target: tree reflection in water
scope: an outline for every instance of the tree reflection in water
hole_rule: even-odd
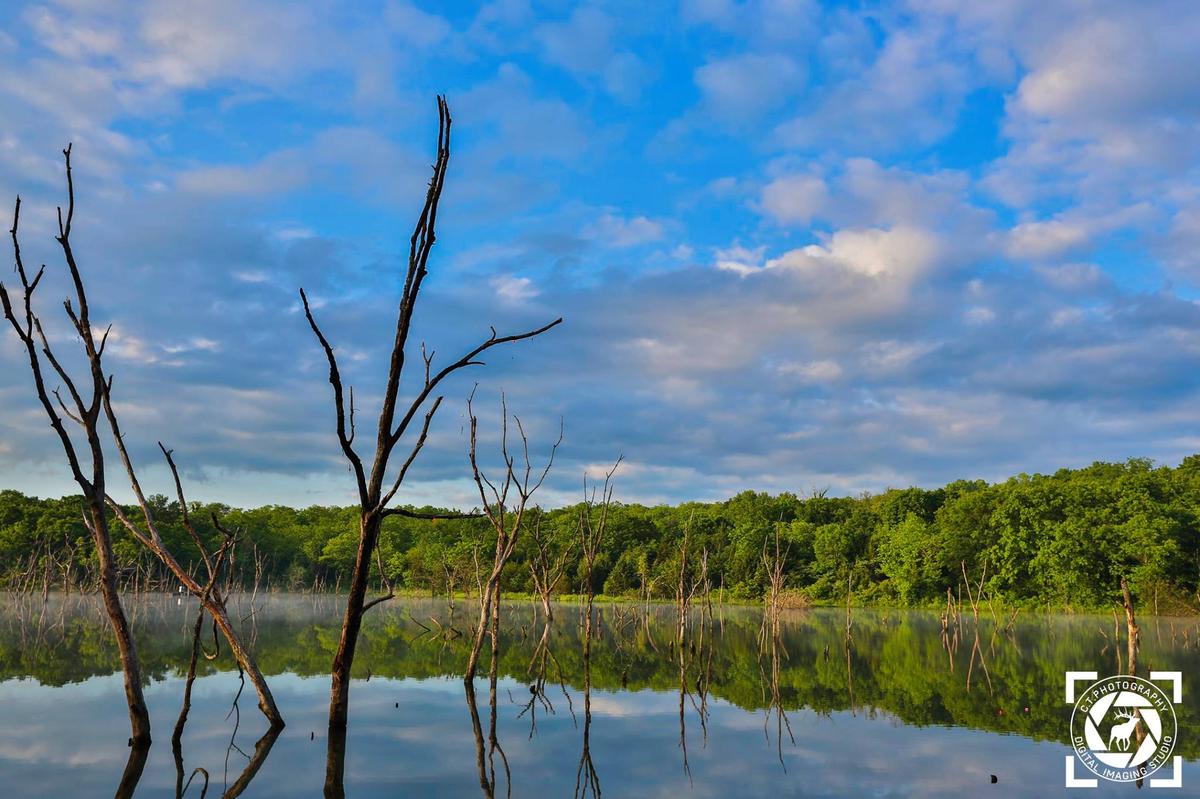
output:
[[[761,611],[709,604],[698,588],[679,646],[677,605],[596,605],[589,637],[586,613],[560,604],[552,622],[542,617],[540,602],[507,604],[503,618],[527,622],[497,634],[497,655],[488,666],[486,703],[481,679],[466,692],[472,734],[455,740],[449,715],[443,732],[441,710],[418,710],[387,698],[388,717],[365,705],[348,735],[362,762],[345,773],[352,784],[328,786],[332,795],[368,795],[355,780],[376,776],[378,785],[408,786],[397,765],[420,751],[440,780],[469,776],[489,796],[525,795],[544,784],[583,796],[599,795],[601,775],[612,795],[622,795],[638,762],[638,779],[679,780],[683,757],[697,781],[721,778],[718,768],[733,748],[744,758],[751,745],[778,763],[776,777],[783,786],[811,764],[826,716],[854,709],[865,724],[879,714],[909,730],[959,727],[1069,745],[1068,709],[1061,703],[1062,672],[1087,668],[1111,674],[1119,651],[1123,668],[1192,671],[1200,667],[1196,619],[1154,621],[1130,658],[1125,619],[994,614],[972,587],[977,617],[964,589],[961,606],[950,595],[944,613],[853,611],[849,642],[845,610],[780,610],[777,624]],[[72,708],[85,699],[68,686],[119,671],[119,662],[102,613],[91,598],[49,596],[48,603],[0,598],[0,678],[11,696],[75,697],[46,707],[45,723],[1,730],[11,743],[18,734],[47,751],[89,748],[70,773],[51,776],[79,781],[104,768],[110,793],[130,797],[139,783],[159,785],[164,765],[175,796],[199,796],[208,776],[210,797],[228,758],[224,795],[279,795],[274,783],[293,772],[320,784],[308,746],[313,722],[258,739],[253,750],[230,737],[239,722],[237,709],[221,724],[239,683],[235,664],[224,651],[195,659],[195,697],[186,689],[195,638],[196,603],[152,596],[128,603],[147,675],[154,683],[152,710],[159,725],[183,718],[188,730],[162,752],[129,749],[109,716],[72,719]],[[393,685],[409,702],[457,678],[468,651],[466,636],[456,635],[446,602],[406,599],[365,626],[355,679],[372,678],[362,702]],[[256,656],[268,676],[292,675],[285,700],[298,720],[320,688],[338,623],[334,598],[258,596]],[[1200,754],[1200,702],[1185,692],[1176,753],[1193,760]],[[12,795],[59,796],[24,772]],[[12,745],[0,750],[0,770],[18,774],[20,763],[11,759]],[[461,763],[453,753],[474,743],[475,758]],[[729,724],[739,714],[757,714],[757,725]],[[823,757],[849,745],[833,737]],[[404,738],[391,738],[388,729],[408,723]],[[27,678],[41,683],[37,690],[11,681]],[[120,766],[112,766],[113,746],[122,748]],[[344,759],[346,740],[328,749]],[[669,768],[668,751],[678,748],[676,768]],[[190,716],[178,703],[188,693]],[[383,740],[393,749],[380,760]]]

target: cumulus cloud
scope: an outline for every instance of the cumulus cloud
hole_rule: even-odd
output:
[[[815,244],[789,251],[776,258],[768,259],[759,266],[746,262],[743,256],[756,254],[742,249],[722,252],[717,266],[746,277],[767,270],[790,270],[812,277],[835,277],[841,274],[857,275],[891,281],[898,285],[910,283],[936,266],[942,253],[938,239],[922,230],[906,227],[889,229],[841,230],[833,234],[824,245]],[[730,256],[742,256],[744,260],[732,260]]]

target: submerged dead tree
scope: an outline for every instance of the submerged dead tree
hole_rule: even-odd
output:
[[[400,389],[408,353],[409,335],[435,237],[436,220],[450,155],[451,118],[444,97],[437,97],[439,120],[436,158],[425,201],[410,240],[407,268],[397,314],[395,332],[376,430],[373,459],[367,464],[354,448],[356,407],[344,386],[333,346],[321,331],[303,288],[299,293],[305,316],[327,359],[335,409],[338,443],[354,474],[360,506],[359,539],[350,580],[342,629],[331,667],[330,726],[330,754],[325,792],[338,796],[344,764],[345,729],[347,721],[350,676],[364,612],[395,595],[391,589],[369,602],[366,598],[370,573],[384,519],[391,515],[430,518],[399,507],[389,507],[428,436],[430,425],[444,397],[437,392],[446,378],[460,370],[483,363],[479,357],[493,347],[538,336],[562,322],[560,318],[534,330],[500,337],[493,328],[490,336],[461,357],[436,371],[433,366],[434,353],[421,348],[421,370],[411,388],[411,399],[401,408]],[[408,453],[397,470],[391,469],[393,452],[411,432]]]
[[[498,655],[499,615],[502,573],[517,545],[530,498],[541,486],[553,465],[554,458],[563,436],[561,425],[558,439],[552,447],[545,466],[534,481],[527,434],[519,418],[513,417],[520,437],[524,466],[518,467],[508,445],[508,412],[502,397],[501,445],[504,475],[497,486],[479,466],[477,451],[477,436],[478,420],[473,411],[472,399],[467,400],[470,431],[469,457],[473,476],[485,514],[496,536],[492,568],[480,589],[480,614],[472,642],[472,647],[463,680],[470,682],[474,679],[485,633],[490,622],[494,661]]]
[[[118,451],[125,468],[141,514],[140,524],[131,517],[109,497],[109,505],[114,515],[131,535],[156,556],[159,560],[200,603],[224,638],[236,663],[250,680],[258,698],[258,707],[273,728],[282,728],[284,723],[265,678],[252,654],[234,625],[226,604],[226,597],[231,585],[227,582],[223,591],[220,585],[219,576],[226,549],[236,545],[234,534],[225,528],[216,516],[211,517],[213,524],[224,536],[225,542],[215,556],[209,553],[192,522],[172,451],[158,444],[173,476],[183,526],[199,552],[208,575],[207,583],[203,583],[177,560],[164,543],[125,446],[116,415],[106,391],[104,405]]]
[[[618,458],[612,469],[607,472],[598,498],[594,487],[589,495],[587,476],[584,477],[583,499],[578,527],[579,531],[586,605],[582,638],[582,650],[584,669],[584,723],[581,756],[577,771],[574,795],[575,799],[584,799],[589,795],[595,799],[600,798],[600,781],[591,756],[590,745],[591,705],[591,646],[595,588],[593,580],[595,562],[604,540],[613,493],[612,479],[624,456]]]
[[[765,539],[761,559],[762,565],[767,577],[767,590],[764,605],[764,615],[759,634],[759,644],[761,650],[769,638],[778,638],[781,631],[780,625],[783,594],[786,576],[786,566],[791,547],[790,541],[786,548],[781,548],[781,525],[776,523],[774,533],[774,552],[770,551],[768,547],[769,538]]]
[[[99,567],[99,587],[116,642],[124,676],[124,685],[131,726],[131,741],[135,749],[148,747],[151,739],[149,718],[142,691],[142,674],[130,627],[119,597],[106,498],[106,475],[100,428],[100,414],[110,386],[100,363],[108,334],[106,329],[97,343],[91,324],[88,302],[70,241],[74,204],[69,145],[64,151],[69,199],[66,216],[58,209],[59,232],[56,238],[62,250],[75,290],[75,301],[65,300],[63,306],[84,346],[90,365],[87,383],[73,381],[55,355],[31,302],[44,273],[44,266],[30,279],[22,258],[18,235],[21,205],[19,196],[16,201],[11,232],[16,269],[23,297],[21,312],[16,311],[6,287],[0,282],[0,301],[3,311],[24,346],[38,398],[62,446],[75,481],[83,496],[83,519],[95,545]],[[43,358],[67,388],[74,411],[68,408],[57,388],[48,390],[43,369]],[[63,421],[64,415],[80,427],[87,445],[82,457]]]
[[[589,495],[587,476],[584,477],[584,495],[578,524],[585,596],[586,600],[583,633],[584,657],[590,657],[590,643],[593,632],[594,601],[595,597],[594,569],[597,558],[603,544],[614,489],[612,478],[623,460],[622,455],[607,473],[598,499],[595,486]]]
[[[548,625],[553,619],[553,606],[552,602],[555,590],[565,574],[569,563],[578,550],[575,546],[568,544],[556,547],[550,532],[543,529],[543,515],[540,509],[535,509],[536,517],[529,536],[532,546],[532,553],[529,560],[529,568],[535,591],[541,602],[543,615]]]
[[[53,352],[38,316],[32,312],[31,297],[42,275],[41,269],[31,282],[21,261],[17,232],[19,201],[12,231],[18,273],[25,293],[25,323],[18,323],[7,292],[0,288],[5,313],[25,344],[39,397],[62,441],[71,469],[86,498],[84,519],[95,540],[101,566],[101,589],[115,631],[124,666],[128,658],[137,674],[136,657],[116,591],[108,513],[115,517],[145,549],[152,553],[201,604],[222,633],[238,665],[250,678],[257,693],[259,707],[274,728],[284,724],[262,673],[232,623],[216,579],[214,561],[191,522],[180,478],[170,451],[158,444],[173,475],[184,527],[198,549],[207,570],[210,586],[203,585],[165,546],[125,444],[112,399],[114,376],[105,372],[102,357],[111,325],[97,342],[91,325],[87,292],[69,240],[75,203],[69,146],[64,150],[68,191],[68,206],[65,221],[59,208],[59,241],[70,273],[78,309],[69,299],[63,303],[66,313],[83,344],[91,384],[88,398]],[[141,513],[141,524],[135,522],[107,492],[99,427],[103,412]],[[54,405],[48,399],[34,336],[35,330],[41,351],[69,394],[65,401],[58,387],[52,391],[60,411],[84,430],[92,460],[92,479],[83,477],[77,453]],[[126,687],[132,714],[135,704],[141,707],[139,716],[145,714],[138,673],[135,687]],[[144,738],[149,741],[148,718],[145,722]],[[140,721],[135,724],[135,741],[140,740],[137,728]],[[133,678],[126,665],[127,684]]]

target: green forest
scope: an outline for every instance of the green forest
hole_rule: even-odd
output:
[[[992,601],[1018,606],[1073,610],[1108,609],[1119,597],[1121,576],[1127,577],[1140,606],[1151,613],[1193,610],[1200,585],[1200,456],[1190,456],[1177,466],[1157,466],[1143,458],[1012,478],[998,483],[962,480],[934,489],[908,488],[855,497],[744,492],[725,501],[652,507],[614,502],[593,577],[595,591],[609,597],[673,597],[678,580],[681,543],[687,534],[692,553],[707,552],[708,580],[728,601],[757,601],[768,585],[763,550],[780,536],[789,596],[799,603],[846,602],[919,607],[945,605],[948,589],[957,596],[967,573]],[[221,538],[210,517],[241,531],[230,579],[267,590],[336,590],[352,566],[358,539],[357,508],[315,506],[301,509],[272,505],[247,510],[196,502],[189,508],[201,535],[214,543]],[[49,591],[88,589],[94,575],[94,555],[81,516],[80,498],[40,499],[7,490],[0,493],[0,578],[7,587]],[[430,520],[396,517],[386,519],[380,550],[382,567],[394,584],[413,593],[474,592],[480,563],[491,564],[492,530],[486,520],[473,518]],[[503,587],[509,594],[533,591],[529,562],[534,552],[530,531],[537,528],[552,556],[569,564],[556,588],[561,595],[582,592],[583,571],[577,556],[580,505],[527,513],[519,546],[504,572]],[[125,585],[175,591],[175,584],[128,534],[114,526],[114,543]],[[150,503],[167,546],[184,562],[197,554],[183,527],[178,502],[155,496]]]

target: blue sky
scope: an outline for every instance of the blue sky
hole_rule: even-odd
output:
[[[52,299],[67,291],[50,228],[63,192],[60,146],[74,141],[78,197],[75,240],[100,318],[115,323],[109,358],[126,429],[152,489],[169,489],[153,455],[158,438],[176,448],[194,497],[242,504],[349,502],[353,489],[336,445],[323,360],[298,310],[296,288],[306,287],[363,405],[379,394],[404,251],[432,159],[436,92],[447,93],[455,121],[454,151],[418,334],[446,358],[497,328],[514,331],[563,315],[567,323],[540,340],[495,354],[488,365],[448,386],[446,405],[401,500],[468,505],[464,401],[476,380],[489,438],[501,389],[543,451],[563,418],[567,436],[543,502],[572,501],[584,473],[625,454],[618,493],[643,502],[720,498],[742,489],[850,492],[1042,470],[1139,455],[1170,463],[1200,449],[1200,307],[1200,7],[1193,3],[912,0],[900,3],[739,2],[439,5],[65,0],[16,6],[0,35],[0,197],[23,196],[26,258],[50,265],[40,307],[65,352],[72,341]],[[10,331],[0,337],[0,484],[45,496],[73,490]]]

